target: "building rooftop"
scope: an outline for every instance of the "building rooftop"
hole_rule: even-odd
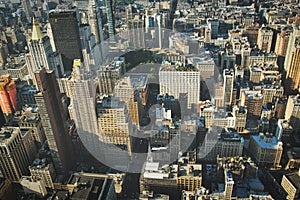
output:
[[[146,74],[142,73],[126,73],[126,77],[127,76],[130,78],[132,85],[134,88],[135,89],[143,89],[147,86],[149,75],[145,73]]]
[[[268,135],[261,133],[259,135],[255,135],[251,136],[253,139],[260,147],[268,149],[276,149],[278,148],[278,144],[280,143],[282,143],[278,141],[275,136],[271,135],[273,134]]]
[[[174,179],[178,178],[182,176],[197,177],[202,177],[202,165],[198,164],[191,164],[183,163],[168,165],[161,166],[160,167],[159,162],[146,162],[145,165],[143,176],[144,178],[153,179]]]
[[[72,174],[67,184],[69,187],[69,185],[74,187],[70,194],[71,199],[106,199],[106,196],[113,181],[112,179],[89,176],[85,176],[80,174]]]
[[[19,130],[19,128],[17,127],[2,127],[0,133],[0,143],[4,143],[9,142],[12,137],[11,137],[12,135],[17,133]]]
[[[224,141],[239,141],[243,142],[244,141],[243,139],[238,133],[235,129],[229,128],[224,128],[218,138]]]
[[[194,72],[199,71],[196,67],[191,64],[186,64],[181,61],[169,61],[163,60],[162,65],[161,63],[160,71],[177,71]]]
[[[46,158],[41,159],[37,158],[33,161],[33,162],[30,167],[30,169],[44,169],[49,167],[49,160]]]
[[[114,97],[110,97],[111,96],[107,97],[104,97],[101,101],[97,103],[97,108],[101,108],[105,109],[112,108],[118,109],[116,108],[124,108],[125,102],[119,100],[119,98]]]

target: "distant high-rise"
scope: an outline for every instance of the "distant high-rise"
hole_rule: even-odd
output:
[[[134,48],[144,48],[145,46],[144,34],[145,34],[144,24],[144,20],[142,19],[137,15],[134,18],[127,21],[128,29],[128,36],[130,40],[130,46],[132,46]]]
[[[130,44],[133,48],[144,48],[145,46],[145,41],[144,37],[145,33],[144,22],[144,16],[142,17],[138,14],[140,13],[133,15],[132,12],[132,5],[130,5],[126,7],[126,15],[128,31],[128,36]]]
[[[290,94],[294,92],[295,90],[299,90],[300,84],[300,72],[299,74],[300,68],[300,28],[295,26],[293,28],[293,33],[291,34],[287,50],[286,55],[284,66],[286,72],[285,89],[286,94]]]
[[[103,39],[102,24],[101,14],[97,8],[95,1],[96,0],[90,0],[89,5],[89,10],[88,15],[89,23],[91,27],[91,31],[95,36],[96,43],[98,44],[103,41],[104,37]]]
[[[251,152],[253,160],[260,166],[263,167],[270,167],[275,168],[280,166],[280,163],[283,150],[283,144],[282,142],[277,140],[275,136],[261,133],[258,135],[252,135],[250,138],[249,148],[248,152]]]
[[[33,15],[32,7],[31,4],[30,0],[22,0],[22,6],[25,12],[26,17],[28,22],[31,22]]]
[[[69,171],[72,166],[73,162],[72,155],[73,155],[72,151],[70,147],[70,140],[67,129],[66,124],[67,119],[64,111],[62,103],[61,96],[56,79],[53,72],[47,72],[45,68],[35,73],[39,91],[35,96],[36,101],[39,111],[46,138],[49,146],[55,169],[57,174],[65,174]]]
[[[108,31],[109,37],[109,41],[110,43],[114,43],[115,41],[115,26],[114,17],[113,0],[105,0],[106,11],[107,17]]]
[[[110,143],[127,145],[129,153],[131,151],[130,139],[129,137],[132,132],[131,121],[128,110],[124,102],[119,100],[118,98],[110,97],[105,97],[101,103],[97,107],[98,120],[100,132],[105,135],[103,138],[105,142]]]
[[[14,182],[18,182],[22,175],[26,175],[29,172],[28,167],[31,163],[33,161],[34,157],[37,152],[36,146],[34,145],[34,141],[30,131],[24,132],[19,129],[20,128],[14,127],[6,127],[1,129],[0,134],[0,163],[1,171],[4,177]]]
[[[219,20],[217,19],[209,19],[208,22],[209,29],[211,30],[211,39],[216,39],[218,37],[219,25]]]
[[[244,107],[239,107],[235,106],[233,109],[235,117],[236,117],[235,128],[238,132],[238,133],[242,133],[244,130],[246,126],[247,116],[247,109]]]
[[[76,11],[72,10],[65,11],[56,11],[56,10],[49,13],[49,20],[51,27],[54,42],[56,51],[62,54],[62,58],[65,71],[72,71],[72,65],[74,59],[83,59],[82,50],[79,31],[78,22],[77,18]]]
[[[17,110],[17,94],[16,85],[14,81],[12,80],[11,75],[7,75],[9,74],[5,75],[0,75],[0,99],[1,99],[0,103],[1,109],[3,113],[7,121],[11,115]]]

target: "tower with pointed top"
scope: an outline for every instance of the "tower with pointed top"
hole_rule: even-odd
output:
[[[32,36],[31,37],[30,41],[28,43],[29,50],[29,54],[27,62],[28,70],[35,85],[36,85],[35,76],[34,77],[34,72],[43,68],[47,69],[48,70],[54,70],[56,77],[59,77],[64,73],[63,66],[60,55],[52,50],[49,37],[44,35],[35,19],[33,18]]]

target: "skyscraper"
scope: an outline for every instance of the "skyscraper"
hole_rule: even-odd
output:
[[[28,43],[30,57],[29,58],[30,60],[31,61],[27,62],[27,67],[32,79],[34,83],[36,86],[36,82],[35,78],[34,73],[36,70],[40,70],[41,68],[45,68],[48,70],[54,70],[56,77],[61,77],[64,73],[64,71],[62,62],[60,54],[56,53],[54,53],[51,46],[49,37],[44,35],[41,31],[39,26],[35,19],[33,18],[32,36],[30,41]]]
[[[81,62],[77,59],[78,60],[74,60],[72,78],[68,82],[69,91],[70,95],[71,103],[69,107],[69,111],[71,112],[71,118],[73,118],[75,122],[79,136],[83,142],[87,141],[86,138],[92,134],[98,135],[98,131],[96,111],[96,82],[92,79],[85,77],[84,70]]]
[[[137,125],[139,124],[139,123],[138,103],[135,96],[135,90],[131,82],[130,77],[126,77],[122,79],[121,79],[115,87],[114,90],[114,96],[117,97],[122,101],[126,102],[127,107],[131,118],[133,123]]]
[[[54,42],[56,51],[60,52],[62,54],[62,58],[65,71],[71,71],[74,58],[75,59],[82,59],[83,57],[81,49],[82,49],[81,44],[78,23],[77,16],[75,10],[70,10],[58,11],[57,10],[49,12],[49,20],[51,27]]]
[[[0,103],[1,109],[3,113],[7,121],[17,109],[17,94],[16,85],[14,81],[12,80],[11,75],[7,74],[8,75],[0,75]]]
[[[168,62],[164,60],[160,68],[159,74],[160,94],[166,94],[173,95],[176,99],[180,98],[180,94],[187,93],[187,107],[188,109],[192,108],[192,105],[196,105],[200,99],[200,79],[201,79],[199,70],[192,66],[185,66],[183,62],[177,61]]]
[[[73,162],[72,155],[72,151],[70,147],[70,140],[66,126],[66,115],[65,115],[62,103],[61,96],[55,77],[53,71],[47,72],[45,68],[35,73],[39,91],[35,96],[36,102],[38,107],[42,122],[45,134],[53,161],[55,169],[57,174],[65,174],[69,171],[72,166]]]
[[[285,62],[284,65],[286,73],[285,88],[286,94],[290,94],[294,92],[294,90],[299,90],[300,82],[300,72],[299,74],[300,68],[300,28],[295,26],[293,28],[293,33],[291,34],[286,54]]]
[[[1,171],[4,177],[14,182],[18,182],[22,175],[26,175],[29,171],[28,172],[28,167],[33,160],[36,152],[36,148],[34,144],[34,141],[30,131],[26,131],[21,133],[20,129],[16,127],[6,127],[1,129],[0,134],[0,163]]]
[[[141,16],[140,13],[134,13],[133,15],[132,9],[132,5],[128,5],[126,8],[126,18],[128,30],[128,37],[130,44],[129,42],[130,47],[137,48],[143,48],[145,47],[145,43],[144,39],[145,29],[147,29],[148,28],[144,28],[145,19],[144,16]],[[146,20],[150,20],[147,18],[146,16]]]
[[[145,48],[145,43],[144,36],[145,32],[144,27],[144,20],[139,18],[141,17],[139,15],[135,15],[133,19],[129,19],[127,22],[128,28],[128,36],[130,40],[130,46],[132,46],[134,48]]]
[[[124,165],[129,158],[132,152],[132,142],[131,133],[132,135],[134,130],[133,128],[131,119],[125,102],[119,101],[119,98],[105,97],[102,101],[97,104],[97,111],[99,130],[101,141],[108,144],[113,144],[117,146],[124,151],[121,155],[118,151],[104,152],[106,161],[107,159],[113,160],[112,164],[119,165]],[[123,155],[126,153],[128,155]]]
[[[30,0],[22,0],[22,6],[25,12],[26,17],[28,22],[31,22],[33,15],[33,13],[31,5]]]
[[[104,40],[103,35],[102,26],[102,22],[101,15],[96,5],[95,0],[90,0],[89,3],[88,15],[89,23],[91,27],[91,31],[95,36],[96,43],[98,44]]]
[[[292,125],[294,132],[300,132],[300,96],[298,95],[294,96],[290,95],[287,102],[285,114],[285,119],[290,121],[291,126]]]

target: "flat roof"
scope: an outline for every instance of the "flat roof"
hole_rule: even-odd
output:
[[[272,149],[276,149],[278,147],[278,143],[279,143],[274,135],[272,138],[268,138],[271,140],[268,140],[268,143],[265,139],[266,136],[264,136],[263,140],[262,137],[261,139],[259,135],[255,135],[251,137],[253,138],[253,140],[263,148]]]
[[[150,171],[157,171],[159,167],[159,162],[146,162],[145,166],[145,170]]]
[[[126,76],[130,78],[132,84],[135,89],[142,88],[146,87],[146,86],[148,82],[149,75],[146,73],[126,73]]]

